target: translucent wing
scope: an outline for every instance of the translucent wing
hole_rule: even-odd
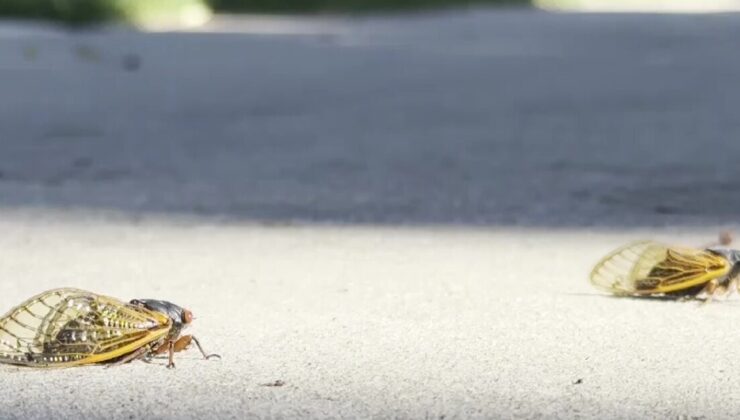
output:
[[[112,298],[77,289],[65,288],[51,290],[31,298],[12,310],[0,319],[0,362],[33,366],[68,366],[101,362],[127,354],[166,335],[170,328],[169,320],[165,315],[127,304]]]
[[[590,280],[595,287],[618,295],[642,295],[672,293],[703,285],[711,280],[728,274],[731,268],[730,263],[723,257],[708,251],[689,248],[670,247],[660,243],[649,241],[642,241],[629,244],[614,251],[602,259],[592,270]]]

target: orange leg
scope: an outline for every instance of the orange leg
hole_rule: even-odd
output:
[[[221,356],[217,354],[206,354],[196,337],[190,335],[180,336],[177,340],[170,340],[161,345],[154,353],[160,354],[168,352],[169,361],[167,367],[170,368],[174,368],[174,363],[173,358],[175,352],[179,352],[187,349],[193,341],[205,359],[216,358],[221,358]]]
[[[190,335],[184,335],[186,336],[181,336],[174,344],[174,352],[178,352],[182,351],[186,349],[190,346],[192,340],[192,336]]]
[[[154,352],[157,354],[162,354],[168,351],[170,346],[170,343],[174,343],[173,351],[178,352],[182,351],[188,348],[191,343],[193,337],[189,335],[185,335],[187,336],[182,336],[176,340],[171,340],[164,343]]]
[[[719,288],[720,293],[723,288],[719,287],[719,282],[715,279],[707,283],[707,284],[704,288],[700,294],[707,295],[703,303],[703,304],[707,304],[711,302],[715,294]]]

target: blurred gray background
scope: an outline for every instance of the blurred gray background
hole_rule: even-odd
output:
[[[686,15],[558,14],[526,9],[472,9],[381,17],[327,17],[249,20],[222,17],[195,32],[143,33],[121,28],[59,30],[46,25],[4,24],[0,31],[0,206],[11,209],[111,210],[133,216],[153,213],[214,217],[263,222],[328,222],[374,224],[447,224],[551,226],[630,226],[719,224],[735,221],[740,197],[738,121],[740,58],[736,51],[740,28],[740,16],[732,14]]]

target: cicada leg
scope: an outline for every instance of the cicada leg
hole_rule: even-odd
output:
[[[170,369],[175,367],[174,360],[175,344],[180,340],[174,341],[176,340],[168,340],[154,350],[154,354],[161,354],[167,352],[168,354],[168,363],[166,367]]]
[[[739,277],[738,275],[734,275],[728,280],[726,284],[722,289],[722,294],[726,296],[728,296],[738,291],[738,281]],[[715,296],[719,293],[715,292]]]
[[[207,354],[203,349],[197,338],[191,335],[192,336],[185,336],[181,338],[190,337],[189,341],[188,339],[188,345],[191,338],[193,342],[194,342],[206,361],[207,360],[211,358],[216,358],[221,359],[221,355],[213,353],[211,354]]]
[[[195,343],[198,349],[206,360],[212,358],[221,358],[221,356],[217,354],[207,354],[203,349],[197,338],[191,335],[186,335],[180,337],[174,344],[174,352],[178,352],[182,351],[186,349],[190,346],[191,342]]]
[[[171,340],[167,342],[168,354],[168,363],[166,367],[169,369],[175,368],[175,365],[173,360],[174,358],[174,349],[175,341]]]
[[[727,294],[729,289],[725,286],[721,286],[721,285],[716,287],[714,291],[711,295],[711,298],[723,296]]]
[[[213,358],[221,359],[221,356],[217,354],[207,354],[203,349],[197,338],[191,335],[184,335],[175,340],[171,340],[159,347],[156,351],[156,353],[160,354],[166,351],[168,352],[168,368],[175,368],[174,359],[174,353],[185,350],[190,346],[191,342],[195,343],[198,349],[206,360]]]
[[[738,292],[740,285],[739,286],[740,275],[733,275],[726,284],[720,284],[718,279],[715,279],[709,282],[699,294],[700,295],[705,295],[706,297],[703,303],[704,304],[711,302],[714,297],[722,296],[726,296],[734,292]]]
[[[711,302],[716,292],[721,291],[725,288],[724,287],[720,287],[718,279],[714,279],[709,282],[706,285],[699,294],[707,296],[702,304],[705,305]]]
[[[149,347],[142,347],[114,362],[107,365],[106,368],[110,368],[111,367],[116,366],[127,363],[134,360],[145,357],[149,352]]]
[[[725,294],[727,295],[731,295],[738,292],[738,281],[740,276],[736,275],[735,274],[728,282],[726,286],[726,290]]]

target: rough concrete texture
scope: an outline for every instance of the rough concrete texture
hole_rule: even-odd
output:
[[[4,396],[0,402],[2,418],[223,418],[368,417],[432,418],[518,417],[537,418],[734,418],[740,415],[740,397],[734,391],[740,364],[736,351],[740,344],[733,321],[739,306],[734,300],[701,307],[697,302],[669,302],[610,298],[594,291],[586,281],[588,269],[599,256],[625,241],[648,236],[695,244],[707,238],[703,235],[647,232],[596,234],[545,231],[321,228],[198,225],[188,226],[157,223],[57,222],[12,219],[1,222],[3,259],[0,269],[2,305],[8,306],[48,288],[70,285],[128,299],[136,297],[165,298],[192,309],[197,317],[192,330],[208,351],[221,352],[223,360],[202,360],[194,349],[177,357],[175,370],[164,369],[165,359],[152,364],[140,362],[108,369],[97,367],[52,370],[0,367]],[[263,385],[282,381],[280,388]]]
[[[648,237],[694,245],[711,241],[720,225],[737,225],[740,86],[737,47],[740,16],[575,15],[516,10],[477,10],[359,19],[327,18],[272,21],[246,26],[225,17],[208,28],[214,32],[150,34],[116,30],[66,32],[49,27],[4,23],[0,33],[0,312],[49,287],[75,286],[122,298],[164,298],[191,308],[197,317],[193,330],[208,350],[222,353],[222,361],[202,361],[194,351],[177,357],[177,370],[166,370],[162,363],[40,371],[0,365],[0,418],[291,418],[295,417],[504,418],[737,418],[740,414],[737,300],[709,304],[609,298],[590,288],[586,274],[598,258],[622,242]]]

